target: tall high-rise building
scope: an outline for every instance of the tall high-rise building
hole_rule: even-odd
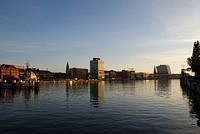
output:
[[[97,79],[101,80],[105,78],[104,67],[104,61],[99,58],[93,58],[93,60],[90,60],[90,72],[91,76],[93,79]]]

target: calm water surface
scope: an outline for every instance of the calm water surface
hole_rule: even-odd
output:
[[[169,134],[185,133],[200,134],[200,97],[181,89],[179,80],[151,80],[149,81],[114,82],[106,82],[92,83],[84,85],[68,86],[64,83],[50,83],[42,84],[39,91],[29,90],[0,90],[0,134],[24,134],[69,133],[81,133],[85,134],[94,133],[99,133],[103,134],[110,133],[150,133],[154,134],[156,133]]]

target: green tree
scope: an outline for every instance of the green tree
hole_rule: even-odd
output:
[[[194,43],[193,52],[192,56],[187,59],[187,62],[190,67],[195,74],[195,76],[200,78],[200,46],[199,41],[195,42]]]

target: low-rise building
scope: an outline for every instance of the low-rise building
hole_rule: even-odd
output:
[[[54,79],[57,80],[62,80],[66,79],[66,73],[58,72],[54,72],[53,75],[54,75]]]
[[[88,79],[88,69],[80,68],[71,68],[70,71],[70,78],[73,79],[86,79],[84,80]]]
[[[39,79],[42,80],[53,80],[55,76],[53,73],[47,70],[38,70]]]
[[[135,73],[135,79],[140,80],[145,80],[149,78],[149,74],[144,72],[137,72],[139,73]]]
[[[0,79],[3,80],[3,79],[6,80],[12,81],[14,79],[19,79],[20,73],[19,74],[19,69],[13,65],[2,64],[0,67]]]
[[[111,70],[109,71],[105,71],[106,77],[107,79],[112,80],[116,80],[114,79],[119,80],[134,80],[135,78],[135,71],[130,71],[126,70],[118,71]]]
[[[127,80],[133,80],[135,77],[135,71],[122,70],[121,74],[121,78]]]
[[[116,71],[112,70],[110,70],[109,73],[109,79],[116,79],[117,77]]]

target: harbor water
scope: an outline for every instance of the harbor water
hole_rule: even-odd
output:
[[[100,134],[121,133],[125,134],[140,133],[148,133],[177,134],[177,133],[184,134],[200,134],[200,98],[196,93],[192,93],[187,90],[180,87],[180,80],[175,80],[161,79],[159,80],[124,81],[107,81],[93,82],[85,84],[77,85],[62,83],[46,83],[40,84],[40,90],[28,89],[0,89],[0,134],[57,134],[61,133],[72,134],[94,134]]]

